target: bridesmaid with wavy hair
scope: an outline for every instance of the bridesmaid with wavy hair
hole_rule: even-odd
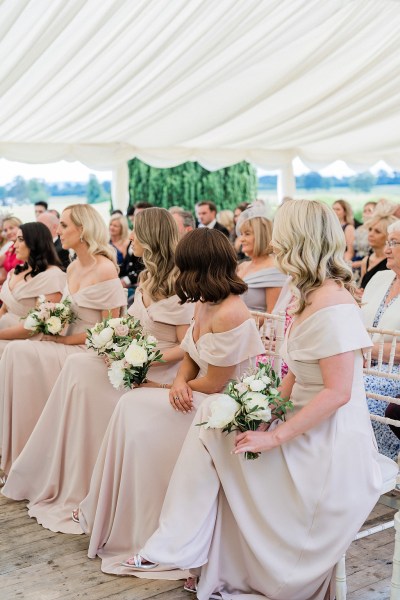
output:
[[[174,381],[165,379],[167,389],[156,389],[149,384],[125,393],[117,404],[104,438],[94,470],[88,495],[80,505],[79,516],[84,531],[91,534],[89,550],[89,557],[101,556],[103,572],[118,574],[131,574],[130,569],[122,567],[120,563],[132,547],[139,547],[156,528],[165,493],[185,436],[192,423],[195,409],[208,394],[221,391],[229,380],[254,365],[256,356],[264,350],[256,325],[241,297],[247,286],[236,274],[236,254],[226,236],[219,231],[202,228],[188,233],[177,245],[176,264],[180,272],[176,282],[176,292],[184,306],[196,302],[194,319],[181,345],[185,355]],[[148,215],[151,208],[141,214]]]
[[[10,340],[23,339],[30,337],[32,332],[24,328],[23,319],[27,314],[29,310],[36,306],[39,295],[43,295],[49,302],[59,302],[65,286],[66,277],[61,268],[49,230],[41,223],[32,222],[21,225],[17,233],[15,244],[16,259],[24,264],[19,264],[11,271],[1,289],[0,298],[3,302],[0,312],[0,356]]]
[[[8,344],[3,354],[0,364],[0,429],[3,433],[1,467],[7,473],[25,445],[37,422],[60,372],[69,354],[85,352],[86,330],[111,312],[115,316],[119,315],[121,308],[126,305],[126,296],[118,277],[115,254],[108,243],[108,234],[106,226],[98,212],[91,205],[72,205],[63,210],[58,231],[63,248],[75,250],[76,258],[68,267],[64,297],[71,301],[73,310],[77,318],[75,322],[69,325],[64,335],[50,336],[43,336],[42,339],[13,341]]]
[[[89,491],[90,479],[100,446],[113,411],[123,392],[112,388],[107,376],[107,368],[102,358],[90,351],[83,354],[75,354],[68,357],[30,439],[11,469],[3,494],[16,500],[29,499],[29,515],[49,529],[66,533],[82,533],[81,527],[70,518],[72,512]],[[163,353],[163,362],[154,364],[149,370],[148,377],[156,386],[173,380],[185,351],[179,346],[193,317],[193,305],[180,303],[175,291],[175,282],[179,272],[174,263],[174,254],[178,239],[178,231],[174,219],[164,208],[150,208],[135,216],[135,229],[130,233],[134,254],[143,258],[145,269],[141,274],[139,286],[135,294],[134,302],[128,312],[140,321],[146,333],[158,338],[157,348]]]

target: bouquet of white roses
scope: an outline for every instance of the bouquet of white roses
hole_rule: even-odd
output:
[[[48,302],[44,296],[39,296],[36,308],[29,311],[24,321],[24,328],[32,332],[33,335],[41,333],[49,335],[59,335],[67,325],[74,322],[77,318],[71,307],[71,302],[67,297],[58,303]]]
[[[284,420],[286,412],[293,407],[292,401],[282,398],[278,390],[281,381],[269,364],[259,364],[256,372],[244,374],[239,380],[229,382],[224,394],[219,395],[210,405],[210,415],[209,420],[198,425],[203,425],[207,428],[221,429],[223,432],[257,430],[261,423],[269,423],[276,417]],[[245,452],[245,459],[256,459],[261,453]]]
[[[134,384],[139,385],[146,381],[147,373],[153,362],[162,362],[162,353],[156,349],[157,339],[153,336],[144,334],[139,320],[128,315],[120,318],[108,318],[88,331],[86,343],[87,347],[95,350],[99,355],[108,357],[108,375],[110,382],[115,389],[132,388]]]
[[[120,354],[126,347],[136,334],[142,330],[140,321],[129,315],[118,318],[109,317],[98,323],[92,328],[87,330],[86,346],[94,350],[99,356],[107,356],[110,360],[119,360]]]

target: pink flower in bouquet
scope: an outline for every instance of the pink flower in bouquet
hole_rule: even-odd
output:
[[[120,324],[115,327],[114,331],[117,336],[127,336],[129,333],[129,329],[128,325],[124,324]]]

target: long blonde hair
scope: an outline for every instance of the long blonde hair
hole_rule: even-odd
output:
[[[174,261],[175,250],[179,239],[178,229],[174,217],[164,208],[151,207],[142,211],[135,216],[134,225],[134,233],[144,250],[143,259],[145,269],[140,275],[140,287],[155,301],[175,295],[175,282],[179,273]]]
[[[87,244],[89,253],[94,256],[99,255],[105,256],[113,262],[117,269],[116,256],[115,250],[109,244],[109,236],[106,225],[100,214],[90,205],[86,204],[76,204],[67,206],[64,210],[69,210],[71,219],[75,226],[81,229],[81,239]]]
[[[313,200],[292,200],[286,202],[280,207],[275,216],[272,239],[272,243],[279,268],[286,274],[291,276],[293,289],[296,300],[293,310],[294,314],[298,314],[302,312],[307,304],[309,294],[320,287],[327,279],[333,279],[342,285],[354,296],[356,290],[351,269],[343,259],[346,244],[343,231],[335,213],[326,204]]]

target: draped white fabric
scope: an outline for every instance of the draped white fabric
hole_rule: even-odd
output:
[[[392,0],[3,0],[0,4],[0,156],[13,160],[38,163],[77,159],[92,168],[111,168],[117,171],[123,161],[136,156],[154,166],[165,167],[196,159],[208,169],[216,169],[245,159],[264,169],[284,168],[297,155],[311,168],[319,168],[341,158],[358,171],[381,159],[400,170],[400,1]]]

